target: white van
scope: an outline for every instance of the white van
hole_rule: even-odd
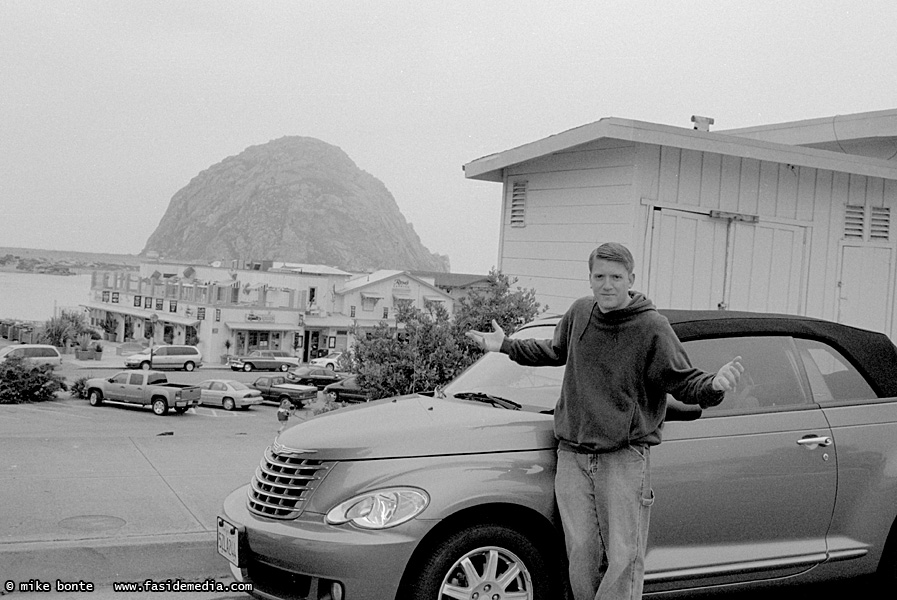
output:
[[[158,370],[165,369],[182,369],[188,371],[192,371],[202,365],[202,355],[196,347],[184,345],[157,345],[127,357],[124,364],[128,368],[139,368],[145,370],[154,369]]]
[[[17,356],[24,358],[38,364],[49,364],[58,366],[62,364],[62,358],[57,348],[51,345],[41,344],[16,344],[0,348],[0,361],[6,360],[7,358]]]

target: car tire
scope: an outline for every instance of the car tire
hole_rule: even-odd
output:
[[[398,596],[412,598],[442,598],[452,591],[452,597],[475,597],[475,588],[484,589],[488,584],[502,597],[507,593],[515,593],[514,597],[530,600],[547,600],[559,597],[553,588],[548,559],[534,542],[517,530],[501,524],[472,525],[450,535],[434,546],[428,556],[416,564],[417,572],[405,585],[406,590]],[[502,584],[502,576],[511,573],[513,569],[519,569],[519,573]]]
[[[144,361],[140,363],[140,369],[145,370],[150,370],[151,368],[151,363],[148,361]]]
[[[289,370],[289,365],[287,364],[284,364],[280,365],[279,369],[281,372],[285,372]]]
[[[154,413],[159,416],[164,416],[168,410],[168,406],[167,401],[163,398],[156,398],[152,400],[152,409]]]
[[[224,410],[231,411],[235,409],[236,405],[234,399],[229,397],[225,397],[222,402],[222,406]]]
[[[102,393],[97,390],[90,390],[88,394],[88,401],[91,406],[96,407],[102,405],[103,401]]]
[[[195,364],[192,362],[187,361],[184,366],[184,370],[188,372],[192,372],[195,368]]]
[[[254,367],[252,363],[245,363],[243,366],[243,371],[247,372],[251,372],[252,371]]]

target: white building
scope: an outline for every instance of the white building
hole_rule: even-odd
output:
[[[94,272],[90,299],[86,306],[93,324],[107,327],[109,338],[122,342],[193,344],[199,347],[207,363],[215,363],[228,354],[242,354],[255,349],[288,350],[305,361],[329,351],[344,350],[352,344],[354,336],[384,321],[395,326],[395,309],[404,302],[423,309],[427,302],[442,302],[451,315],[454,305],[452,297],[428,282],[403,271],[379,271],[372,274],[356,275],[326,266],[285,263],[254,263],[245,268],[149,262],[141,265],[139,272]]]
[[[882,331],[895,337],[894,292],[896,238],[890,222],[897,199],[897,109],[719,132],[707,131],[708,120],[696,118],[698,130],[616,118],[608,118],[465,164],[465,177],[503,183],[503,206],[498,267],[505,275],[517,277],[521,286],[536,288],[538,300],[561,312],[575,299],[589,294],[587,256],[599,243],[616,240],[629,246],[636,259],[636,289],[647,294],[659,307],[767,311],[810,315]]]

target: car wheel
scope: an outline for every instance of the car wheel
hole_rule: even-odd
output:
[[[157,415],[162,416],[166,414],[168,409],[167,401],[162,398],[157,398],[152,401],[152,408],[153,412]]]
[[[101,393],[97,390],[91,390],[88,396],[88,400],[90,405],[95,407],[101,405],[103,401]]]
[[[331,370],[335,370],[335,364],[333,363],[329,363],[325,366]]]
[[[288,371],[289,367],[289,365],[287,364],[281,364],[279,368],[280,371],[284,372]]]
[[[140,365],[140,369],[145,370],[150,370],[151,366],[150,362],[146,361],[142,361]]]
[[[227,397],[223,399],[222,405],[225,410],[230,411],[234,410],[235,406],[235,402],[232,398],[228,397]]]
[[[421,562],[415,581],[410,581],[401,597],[426,598],[473,598],[510,597],[529,600],[547,600],[558,596],[553,593],[547,560],[533,542],[520,532],[504,525],[488,524],[469,527],[451,535],[436,546],[430,555]]]
[[[186,362],[184,366],[185,371],[192,372],[195,368],[195,364],[192,362]]]
[[[243,370],[246,372],[248,372],[252,371],[254,367],[252,363],[245,363],[243,366]]]

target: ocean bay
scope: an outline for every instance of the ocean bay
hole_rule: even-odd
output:
[[[90,296],[91,274],[87,273],[69,276],[51,275],[14,271],[0,271],[0,319],[12,319],[41,322],[49,319],[63,310],[78,310],[82,304],[88,301]]]

